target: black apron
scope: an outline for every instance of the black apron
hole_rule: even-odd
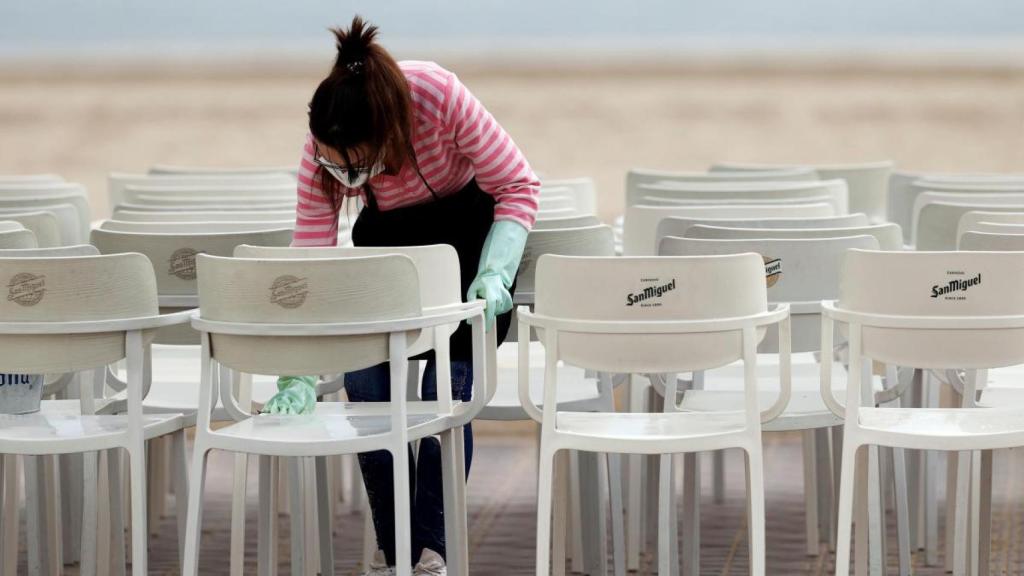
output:
[[[447,244],[455,248],[460,261],[461,295],[465,300],[466,292],[476,275],[483,246],[494,219],[495,198],[480,189],[474,178],[456,193],[427,203],[384,211],[378,209],[372,192],[366,191],[367,206],[362,209],[352,229],[352,241],[355,246],[390,247]],[[451,339],[450,353],[452,361],[472,361],[471,326],[461,323]],[[503,342],[509,329],[512,315],[510,311],[497,316],[496,324],[498,345]],[[433,357],[432,351],[416,359]],[[514,281],[509,293],[515,294]]]

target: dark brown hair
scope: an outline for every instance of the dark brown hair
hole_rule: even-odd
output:
[[[356,146],[363,146],[367,155],[359,160],[366,166],[383,165],[385,174],[396,175],[407,162],[416,166],[413,144],[412,103],[408,83],[397,62],[376,40],[378,28],[368,24],[357,14],[348,29],[331,28],[336,40],[338,55],[330,73],[318,86],[309,105],[309,129],[316,141],[339,152],[349,168],[354,167],[350,153]],[[343,186],[319,166],[316,175],[325,194],[336,211],[340,209],[344,198]]]

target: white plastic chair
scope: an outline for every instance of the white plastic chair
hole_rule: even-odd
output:
[[[593,180],[588,177],[576,177],[578,178],[546,179],[542,181],[541,193],[543,197],[547,189],[556,188],[560,190],[559,194],[567,195],[573,198],[577,210],[582,214],[595,214],[597,210],[597,204],[596,187]]]
[[[46,211],[28,212],[0,213],[0,218],[17,223],[34,234],[38,247],[45,248],[62,246],[61,230],[57,218],[52,212]]]
[[[125,186],[123,192],[123,201],[128,204],[139,203],[139,198],[154,197],[180,198],[184,200],[191,199],[196,199],[200,202],[208,201],[213,198],[222,198],[226,201],[242,198],[267,199],[262,201],[294,200],[296,192],[296,186],[292,181],[272,184],[232,185],[158,185],[136,184]]]
[[[179,457],[184,458],[185,442],[180,414],[153,416],[142,414],[142,402],[148,388],[149,374],[145,359],[153,329],[189,321],[190,312],[159,316],[153,271],[147,259],[136,253],[111,256],[0,258],[0,277],[10,278],[11,294],[0,306],[3,369],[10,373],[33,374],[55,373],[92,375],[81,379],[81,401],[44,401],[40,412],[21,416],[5,416],[0,423],[0,453],[30,456],[71,453],[84,453],[85,479],[81,557],[82,573],[94,573],[96,560],[96,452],[110,450],[112,502],[120,502],[118,449],[124,448],[129,454],[131,486],[132,570],[135,575],[147,574],[145,440],[171,434]],[[93,392],[108,365],[126,357],[129,368],[126,395],[98,406]],[[29,565],[32,572],[59,557],[44,558],[38,546],[29,550]],[[37,529],[38,502],[29,502],[29,530]],[[32,457],[26,461],[26,471],[34,477],[38,466]],[[120,531],[120,504],[110,512]],[[110,415],[108,411],[126,403],[127,413]],[[113,562],[123,562],[123,547],[114,550]],[[187,491],[183,474],[178,479],[177,489]],[[30,536],[29,543],[42,541]]]
[[[878,249],[878,239],[866,234],[829,238],[770,238],[746,237],[745,230],[727,230],[720,239],[666,238],[661,241],[661,255],[692,256],[756,252],[764,258],[769,301],[791,306],[793,366],[792,396],[783,411],[764,423],[764,431],[801,430],[803,439],[803,471],[808,555],[819,555],[820,540],[830,544],[834,541],[833,491],[830,446],[838,447],[842,442],[836,433],[830,442],[828,429],[842,423],[825,404],[820,393],[821,358],[810,353],[820,351],[820,299],[837,297],[839,288],[839,268],[844,254],[850,249]],[[732,365],[721,369],[707,371],[700,380],[704,388],[686,390],[680,406],[685,410],[733,410],[742,404],[742,366]],[[895,496],[901,574],[910,572],[910,553],[905,461],[901,450],[894,456],[886,454]],[[901,393],[893,373],[886,393],[879,378],[872,387],[879,401],[892,402]],[[829,353],[828,364],[840,391],[845,390],[846,368]],[[759,353],[776,354],[778,343],[769,335],[759,348]],[[884,510],[884,499],[878,490],[874,496],[876,515]],[[766,408],[777,394],[762,389],[762,406]],[[693,482],[688,488],[696,492],[688,498],[699,503],[700,484]],[[901,241],[896,229],[896,245]],[[774,364],[769,359],[767,369]]]
[[[866,226],[868,222],[865,214],[858,213],[836,216],[797,218],[732,218],[734,219],[671,217],[662,219],[657,228],[657,239],[667,236],[683,237],[691,226],[702,224],[726,227],[743,228],[836,228]]]
[[[337,259],[250,259],[197,256],[201,312],[192,325],[202,333],[203,349],[201,394],[190,495],[184,573],[193,576],[197,569],[202,498],[207,453],[214,449],[272,456],[311,457],[384,450],[392,452],[395,472],[396,557],[404,560],[411,556],[407,443],[431,435],[441,435],[442,444],[449,574],[467,574],[462,427],[486,404],[490,382],[484,345],[482,302],[462,303],[457,289],[446,295],[448,305],[428,308],[421,304],[420,282],[451,282],[436,275],[459,269],[453,250],[450,261],[440,270],[418,270],[411,258],[401,254]],[[251,414],[236,406],[231,391],[212,377],[214,363],[248,374],[338,374],[371,366],[390,361],[392,401],[383,405],[319,403],[314,414],[294,417]],[[474,398],[470,403],[452,402],[448,371],[448,338],[456,325],[468,319],[473,323]],[[408,358],[433,348],[438,356],[438,402],[411,402],[406,400]],[[214,430],[210,428],[210,412],[218,395],[237,423]],[[303,564],[303,554],[293,555],[293,573],[316,572]],[[330,566],[331,542],[320,543],[321,566]],[[397,567],[397,574],[409,576],[412,567],[402,560]],[[329,525],[320,529],[321,535],[330,535]]]
[[[21,229],[19,230],[12,230],[0,232],[0,250],[11,249],[29,249],[38,247],[34,233],[31,230]]]
[[[110,208],[124,203],[124,187],[131,185],[154,186],[232,186],[267,185],[295,183],[295,176],[288,174],[282,174],[276,173],[264,174],[224,175],[205,174],[201,175],[157,175],[113,172],[108,175],[108,201]]]
[[[905,236],[905,242],[909,244],[913,241],[912,228],[915,201],[918,194],[928,190],[930,184],[942,191],[949,191],[948,185],[953,184],[959,187],[974,185],[1000,185],[1024,182],[1024,176],[995,174],[947,174],[895,171],[890,175],[889,220],[902,226]]]
[[[59,174],[51,174],[41,173],[39,174],[0,174],[0,184],[13,184],[36,183],[57,183],[65,181]]]
[[[537,219],[533,228],[535,230],[542,230],[572,228],[577,228],[594,226],[602,224],[600,220],[596,215],[590,214],[584,215],[542,218]]]
[[[529,363],[529,341],[520,338],[520,399],[531,414],[542,414],[537,533],[537,574],[549,573],[554,458],[561,449],[606,453],[661,454],[664,464],[669,454],[736,447],[746,451],[748,464],[750,559],[752,575],[764,575],[764,487],[755,348],[767,325],[779,323],[781,340],[788,341],[788,309],[784,306],[769,312],[765,292],[763,260],[752,253],[736,256],[688,258],[604,258],[544,256],[537,263],[536,312],[518,308],[519,335],[536,328],[545,351],[545,390],[543,411],[531,402],[526,374]],[[558,361],[611,373],[670,374],[702,370],[726,364],[742,357],[747,364],[744,411],[725,413],[582,413],[557,411]],[[670,508],[663,503],[659,509],[659,574],[670,573]],[[783,377],[782,403],[788,395],[788,380]],[[561,501],[555,516],[564,515]],[[675,377],[666,380],[674,388]]]
[[[957,236],[958,238],[967,231],[978,231],[977,225],[983,223],[987,225],[999,224],[1020,225],[1024,226],[1024,209],[1014,212],[996,212],[985,210],[978,210],[967,212],[960,217],[957,228]]]
[[[299,167],[293,165],[271,166],[232,166],[224,167],[218,166],[214,167],[170,164],[161,163],[152,165],[148,171],[148,175],[159,176],[163,175],[174,176],[240,176],[274,174],[286,174],[296,176]]]
[[[640,185],[664,182],[749,182],[753,181],[768,182],[789,182],[812,181],[818,180],[818,175],[813,169],[798,167],[745,172],[691,172],[671,171],[640,168],[632,168],[627,171],[625,184],[626,196],[629,197]]]
[[[61,220],[62,230],[78,233],[75,237],[65,239],[66,244],[82,243],[87,240],[91,213],[86,192],[81,185],[70,183],[0,186],[0,211],[16,212],[51,211]],[[57,207],[68,204],[72,206],[73,210]]]
[[[860,212],[867,214],[872,223],[885,222],[887,216],[889,179],[893,166],[891,161],[864,162],[862,163],[801,165],[813,169],[821,180],[842,179],[847,182],[849,190],[849,211]],[[751,164],[728,162],[718,162],[711,167],[711,172],[734,172],[755,171],[776,168],[785,168],[787,165]]]
[[[204,234],[294,229],[295,220],[290,220],[255,222],[221,221],[165,222],[106,220],[100,223],[99,229],[118,232],[178,234]]]
[[[822,386],[827,402],[846,419],[839,503],[839,534],[836,559],[836,576],[848,574],[855,491],[866,489],[864,446],[884,446],[925,450],[960,451],[958,478],[966,480],[977,451],[1021,446],[1024,442],[1024,412],[1019,407],[973,410],[978,372],[988,368],[1024,363],[1024,355],[1016,344],[1024,332],[1024,299],[1016,288],[1024,281],[1024,254],[991,252],[913,253],[850,251],[845,258],[839,302],[823,302],[822,349],[830,349],[833,323],[838,321],[848,333],[850,352],[850,374],[845,408],[830,396],[828,377],[823,371]],[[964,382],[964,407],[943,409],[873,408],[861,383],[869,360],[891,365],[921,367],[927,369],[966,369],[969,375]],[[972,537],[965,506],[971,481],[959,481],[957,491],[955,573],[972,573],[970,547],[988,541],[985,498],[980,498],[980,540]],[[983,473],[972,480],[987,492],[989,482]],[[855,513],[859,533],[866,523],[861,507]],[[863,555],[860,539],[856,553]],[[877,290],[882,281],[888,289]]]
[[[671,217],[736,219],[737,218],[789,218],[834,216],[835,212],[833,206],[827,203],[806,204],[719,205],[715,206],[649,206],[639,205],[627,207],[623,229],[623,254],[628,256],[645,255],[655,255],[657,248],[656,244],[658,227],[663,219]]]
[[[874,237],[878,244],[877,248],[883,250],[903,250],[902,233],[899,226],[894,222],[856,227],[826,228],[746,228],[704,224],[699,224],[689,227],[684,236],[688,238],[705,239],[782,239],[837,238],[865,235]]]
[[[190,211],[139,211],[120,209],[114,209],[112,216],[112,220],[139,222],[175,222],[220,221],[253,222],[295,220],[295,209],[275,211],[210,211],[206,210]]]
[[[824,196],[834,206],[836,214],[845,214],[849,212],[849,204],[846,183],[840,179],[828,181],[784,182],[713,182],[709,183],[677,182],[662,182],[639,185],[627,198],[627,207],[636,204],[648,204],[647,198],[661,198],[667,200],[712,202],[717,201],[779,201],[784,200],[812,202]]]
[[[1005,234],[990,232],[969,231],[961,234],[958,244],[958,250],[971,251],[1024,251],[1024,227],[1017,232],[1010,234]]]
[[[960,218],[970,211],[982,210],[993,212],[1024,212],[1024,194],[985,194],[977,193],[965,194],[930,192],[919,194],[915,202],[915,214],[913,222],[915,243],[915,248],[920,251],[951,250],[955,249]]]

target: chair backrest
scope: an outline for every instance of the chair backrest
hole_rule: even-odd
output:
[[[122,232],[158,233],[184,234],[242,232],[250,231],[290,229],[294,227],[295,221],[293,220],[254,222],[218,221],[176,222],[145,222],[110,220],[103,221],[100,225],[99,229]]]
[[[569,195],[574,199],[576,208],[580,213],[587,214],[593,214],[597,212],[597,204],[596,187],[593,179],[586,177],[579,177],[575,178],[551,179],[543,179],[541,193],[543,195],[547,189],[554,188],[562,190],[561,194]]]
[[[969,232],[979,232],[999,234],[1024,234],[1024,222],[995,222],[983,221],[981,222],[976,222],[968,226],[962,227],[958,227],[958,237],[964,233]],[[961,223],[965,219],[961,216]]]
[[[153,164],[148,171],[149,175],[158,176],[162,175],[173,176],[238,176],[276,174],[286,174],[294,177],[297,173],[298,167],[294,165],[270,166],[253,166],[213,167],[167,164]]]
[[[730,219],[671,217],[663,219],[659,224],[657,230],[657,239],[667,236],[683,237],[691,226],[702,224],[716,226],[742,228],[840,228],[862,226],[868,225],[867,217],[861,213],[834,216],[799,218],[746,218]]]
[[[26,229],[12,230],[0,232],[0,250],[9,249],[18,249],[37,248],[38,246],[34,233]]]
[[[1004,174],[972,174],[968,173],[960,174],[946,174],[909,171],[893,171],[890,177],[889,186],[889,204],[888,217],[890,221],[900,224],[903,229],[906,244],[912,243],[913,239],[912,223],[914,206],[914,202],[921,189],[912,186],[915,182],[958,183],[1011,183],[1024,181],[1024,175]]]
[[[964,233],[973,230],[975,225],[982,222],[989,223],[994,223],[1017,224],[1024,225],[1024,210],[1013,212],[995,212],[987,210],[973,210],[962,215],[958,223],[958,237]]]
[[[7,232],[11,231],[24,230],[25,228],[22,224],[16,221],[12,220],[0,220],[0,232]]]
[[[849,212],[848,194],[845,182],[841,180],[829,181],[785,182],[712,182],[708,183],[678,182],[662,182],[639,185],[633,193],[627,196],[627,206],[638,204],[649,204],[646,198],[658,198],[708,202],[719,201],[737,201],[741,200],[758,201],[826,197],[834,204],[837,214],[844,214]]]
[[[919,251],[953,250],[956,244],[959,223],[962,216],[968,212],[979,210],[994,212],[1024,212],[1024,194],[956,194],[932,192],[927,192],[917,196],[915,203],[915,215],[913,219],[915,247]]]
[[[535,230],[543,230],[565,228],[576,228],[593,226],[601,224],[600,220],[596,215],[590,214],[575,216],[569,216],[537,219],[533,228]]]
[[[631,168],[626,172],[625,193],[626,199],[634,196],[640,185],[654,184],[661,182],[697,183],[726,182],[750,182],[754,181],[769,182],[785,182],[814,181],[818,179],[818,174],[811,169],[802,167],[767,170],[751,172],[692,172],[670,171],[641,168]]]
[[[215,175],[211,174],[195,175],[154,175],[113,172],[108,175],[108,200],[111,207],[126,203],[123,196],[125,187],[131,185],[138,185],[159,186],[163,185],[176,186],[182,185],[209,186],[237,186],[294,183],[295,179],[293,175],[275,173],[269,174]]]
[[[840,284],[840,308],[857,312],[905,316],[936,317],[1024,315],[1024,291],[1019,289],[1024,282],[1024,253],[1010,252],[880,252],[852,250],[845,255]],[[1019,344],[1024,336],[1024,329],[959,330],[864,327],[860,336],[864,356],[889,364],[921,368],[974,369],[1014,365],[1024,362],[1024,354]]]
[[[91,219],[91,210],[85,189],[78,184],[68,184],[58,188],[43,184],[35,187],[19,187],[0,194],[0,210],[9,212],[50,211],[61,221],[61,230],[70,234],[73,230],[77,230],[77,236],[66,241],[70,243],[85,242]],[[74,209],[60,208],[53,208],[62,205],[71,205]]]
[[[251,222],[295,220],[295,210],[264,211],[140,211],[117,209],[113,212],[112,219],[120,221],[147,222],[201,222],[218,221]]]
[[[37,183],[57,183],[65,181],[60,175],[56,174],[0,174],[0,184],[14,184]]]
[[[960,235],[957,249],[963,251],[1024,251],[1024,228],[1015,233],[1004,233],[969,231]]]
[[[659,223],[665,218],[671,217],[736,219],[741,218],[784,218],[821,217],[835,215],[834,207],[826,202],[807,204],[721,205],[717,206],[654,206],[636,205],[627,208],[624,220],[623,241],[623,254],[631,256],[654,255],[657,249],[656,241]]]
[[[898,225],[893,223],[885,223],[865,226],[838,228],[791,228],[787,229],[767,228],[743,228],[701,224],[690,227],[685,234],[686,238],[707,239],[811,239],[838,238],[867,235],[877,239],[877,249],[886,250],[903,250],[902,233]]]
[[[195,295],[197,271],[195,261],[197,254],[207,254],[221,256],[231,256],[237,246],[244,244],[286,246],[290,243],[292,231],[287,229],[223,233],[196,233],[188,234],[119,232],[95,228],[92,232],[91,241],[104,255],[131,251],[143,253],[152,261],[155,270],[158,289],[161,296],[176,295]]]
[[[228,201],[223,200],[200,203],[193,203],[177,198],[165,198],[143,197],[140,204],[130,203],[120,204],[114,207],[114,213],[122,210],[138,212],[192,212],[199,211],[228,212],[248,212],[259,211],[280,212],[294,209],[295,202],[265,202],[260,199],[246,200],[241,199]]]
[[[14,222],[26,229],[32,231],[35,237],[39,248],[55,247],[63,245],[60,226],[56,215],[48,211],[37,211],[35,212],[7,213],[0,214],[0,218]]]
[[[539,211],[548,212],[559,210],[570,210],[576,213],[580,213],[575,201],[571,196],[563,195],[543,195],[539,197],[538,202]]]
[[[417,268],[411,258],[400,253],[356,258],[323,259],[244,259],[199,255],[196,260],[199,277],[200,314],[203,319],[226,322],[306,325],[393,320],[414,317],[422,313]],[[294,374],[329,374],[349,372],[381,363],[389,360],[388,333],[346,336],[304,337],[246,336],[223,334],[211,334],[213,358],[222,364],[242,372],[273,375]]]
[[[849,191],[849,210],[853,212],[864,212],[871,221],[877,223],[886,221],[886,214],[888,203],[889,176],[893,167],[893,161],[877,161],[873,162],[842,164],[825,164],[803,165],[813,169],[822,180],[841,179],[846,181]],[[784,168],[788,165],[755,164],[728,162],[719,162],[710,167],[712,172],[734,172],[755,171],[776,168]]]
[[[604,225],[558,229],[535,229],[529,234],[517,274],[517,293],[533,293],[535,285],[536,264],[539,258],[546,254],[552,254],[578,256],[614,256],[614,234],[611,227]]]
[[[76,245],[44,248],[10,249],[3,252],[3,258],[34,258],[87,256],[100,255],[99,251],[95,246],[88,244]]]
[[[296,193],[296,188],[294,184],[282,183],[284,184],[271,184],[203,186],[191,185],[187,186],[183,185],[175,186],[163,185],[159,186],[149,185],[129,185],[124,188],[123,198],[125,203],[139,203],[141,198],[147,198],[152,196],[187,199],[195,199],[199,202],[208,202],[215,198],[233,201],[238,198],[249,198],[260,199],[264,202],[294,200]]]
[[[437,245],[398,247],[275,247],[264,245],[251,245],[243,244],[235,248],[234,253],[235,258],[262,259],[298,259],[349,258],[395,254],[402,254],[409,257],[417,267],[420,287],[420,303],[424,309],[456,304],[462,301],[460,273],[458,256],[453,247],[446,245]]]
[[[769,303],[809,303],[838,297],[839,270],[843,255],[850,249],[878,249],[878,242],[873,236],[865,235],[833,238],[802,238],[780,239],[755,238],[747,239],[702,239],[669,237],[662,239],[659,254],[669,256],[703,256],[733,254],[753,252],[761,255],[764,262],[764,277]],[[813,311],[797,308],[791,310],[792,333],[791,331],[792,352],[820,351],[820,313],[815,306]],[[760,352],[778,353],[778,341],[776,331],[769,331],[759,347]]]
[[[0,280],[7,285],[7,297],[0,300],[0,319],[6,322],[30,322],[53,323],[123,319],[153,316],[158,312],[156,287],[152,267],[147,259],[139,254],[123,254],[108,256],[48,257],[7,257],[4,253],[0,258]],[[85,334],[23,335],[17,334],[0,335],[0,364],[7,373],[63,373],[104,366],[125,357],[125,333],[95,333]]]
[[[625,321],[704,320],[745,316],[767,311],[767,302],[763,259],[755,253],[717,257],[578,257],[547,254],[538,259],[536,271],[536,313],[540,315],[574,320]],[[558,357],[569,364],[602,372],[625,373],[674,373],[713,368],[739,359],[742,354],[742,339],[739,331],[678,334],[604,334],[560,332],[557,339]],[[538,330],[542,343],[545,338],[542,330]]]

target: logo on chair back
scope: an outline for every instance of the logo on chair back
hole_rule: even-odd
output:
[[[632,293],[626,294],[626,306],[632,306],[637,305],[641,307],[659,307],[662,305],[659,299],[666,293],[676,289],[676,280],[673,279],[666,283],[657,278],[642,278],[640,282],[647,285],[639,291]]]
[[[982,277],[980,273],[972,277],[956,278],[949,280],[944,284],[933,285],[931,289],[931,298],[937,298],[942,296],[944,300],[966,300],[967,296],[959,293],[965,292],[970,288],[980,284]],[[967,276],[963,271],[947,271],[947,275],[954,276]]]
[[[169,258],[169,267],[168,274],[173,275],[183,280],[195,280],[197,276],[196,269],[195,256],[200,252],[190,248],[182,248],[175,251]]]
[[[283,275],[276,278],[270,287],[270,303],[279,305],[284,308],[297,308],[303,305],[308,295],[308,284],[306,278],[299,278],[289,275]]]
[[[12,277],[8,283],[8,300],[23,306],[33,306],[39,303],[43,298],[46,292],[45,283],[45,276],[28,273],[18,273]]]
[[[782,275],[782,262],[780,258],[772,258],[767,256],[763,256],[765,266],[766,284],[769,288],[775,285]]]

